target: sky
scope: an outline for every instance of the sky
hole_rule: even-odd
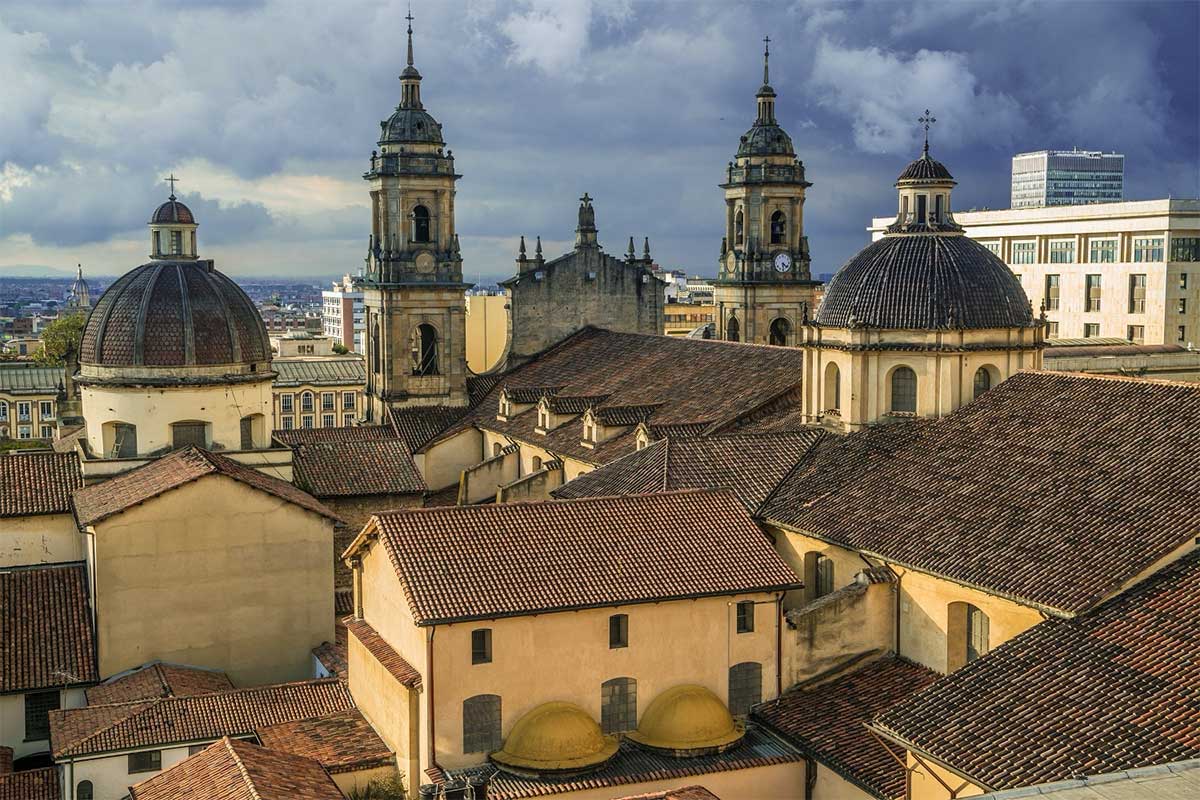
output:
[[[1126,154],[1126,198],[1200,197],[1200,2],[1147,2],[730,2],[726,0],[413,0],[415,52],[425,106],[440,123],[461,174],[455,203],[466,279],[487,284],[513,274],[518,236],[542,236],[548,258],[570,249],[580,194],[593,196],[601,243],[618,255],[630,236],[647,237],[661,266],[714,275],[724,223],[722,173],[755,116],[754,93],[761,81],[763,35],[771,35],[771,82],[778,94],[777,118],[790,134],[810,180],[804,220],[816,274],[831,273],[868,242],[869,219],[894,210],[893,180],[921,148],[920,113],[933,112],[932,151],[958,178],[954,207],[1008,207],[1011,156],[1019,151],[1077,147]],[[362,268],[370,222],[363,174],[384,120],[399,102],[407,7],[403,2],[344,0],[69,2],[0,0],[0,276],[67,274],[80,262],[88,275],[117,275],[147,260],[149,214],[168,194],[165,175],[179,176],[177,192],[199,218],[199,252],[235,279],[276,276],[321,279]]]

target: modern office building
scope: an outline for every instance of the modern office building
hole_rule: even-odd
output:
[[[1050,206],[1118,202],[1123,199],[1123,178],[1124,158],[1122,154],[1074,149],[1070,151],[1049,150],[1016,154],[1012,160],[1011,205],[1014,209]]]
[[[1019,278],[1036,314],[1044,304],[1048,325],[1046,339],[1095,338],[1119,338],[1139,344],[1200,344],[1200,199],[1162,199],[1080,206],[1064,206],[954,213],[954,219],[971,236],[1000,256]],[[880,238],[893,216],[873,219],[873,238]]]
[[[365,329],[363,301],[363,294],[359,277],[346,274],[340,282],[334,282],[330,290],[322,292],[322,331],[337,344],[341,344],[351,351],[357,353],[363,353],[363,337]]]

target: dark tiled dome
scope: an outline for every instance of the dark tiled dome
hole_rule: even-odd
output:
[[[740,140],[737,156],[794,155],[794,149],[792,141],[787,133],[777,124],[755,124]]]
[[[378,144],[424,143],[444,144],[440,126],[429,113],[420,108],[411,108],[399,107],[389,119],[381,123],[381,137]]]
[[[1029,302],[1017,278],[1002,261],[987,248],[964,235],[888,235],[858,252],[830,281],[814,322],[827,327],[850,327],[860,325],[888,329],[976,329],[1032,326],[1033,317]]]
[[[190,209],[172,196],[169,200],[160,205],[155,211],[149,224],[172,223],[195,224],[195,219]]]
[[[948,181],[953,181],[953,177],[947,168],[941,163],[931,158],[926,150],[923,155],[909,164],[897,178],[897,182],[910,181],[925,181],[929,180]]]
[[[154,261],[129,271],[107,289],[89,316],[82,339],[80,362],[85,365],[171,367],[232,365],[264,362],[270,359],[270,346],[264,323],[250,299],[232,280],[213,269],[211,260],[192,261]]]

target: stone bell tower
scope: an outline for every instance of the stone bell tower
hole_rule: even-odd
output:
[[[718,279],[714,282],[716,336],[722,339],[766,344],[791,345],[797,344],[797,330],[812,310],[816,287],[820,284],[811,278],[809,248],[803,232],[803,207],[808,186],[802,162],[796,157],[791,139],[775,118],[775,92],[769,83],[769,36],[765,40],[763,83],[756,94],[757,116],[753,126],[741,138],[735,161],[729,163],[723,188],[726,202],[726,233],[721,242]]]
[[[441,127],[423,107],[420,94],[421,75],[413,65],[412,18],[409,13],[407,66],[401,74],[402,100],[390,118],[382,122],[379,150],[372,152],[369,170],[363,175],[370,187],[372,222],[364,283],[367,377],[367,419],[377,423],[385,420],[391,405],[466,405],[465,306],[462,264],[454,216],[455,183],[461,176],[455,173],[452,152],[445,148]]]

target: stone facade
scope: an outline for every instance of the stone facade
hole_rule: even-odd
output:
[[[640,258],[636,254],[632,236],[624,260],[607,254],[598,243],[594,209],[586,193],[581,200],[575,248],[572,252],[548,261],[543,258],[539,236],[533,259],[527,258],[523,236],[517,264],[518,274],[502,283],[510,298],[508,364],[515,365],[559,342],[587,325],[621,332],[663,334],[665,293],[661,281],[653,272],[648,240],[644,240]]]

